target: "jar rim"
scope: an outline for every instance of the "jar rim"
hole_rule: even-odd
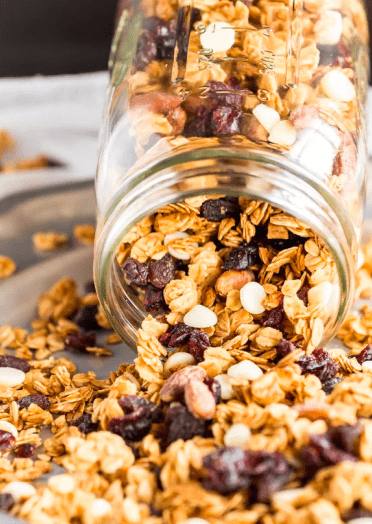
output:
[[[343,322],[351,304],[354,290],[353,256],[357,251],[355,230],[342,203],[327,185],[312,173],[289,159],[275,153],[237,145],[227,147],[218,146],[182,151],[156,161],[126,177],[116,192],[106,213],[99,222],[95,254],[94,272],[97,289],[105,312],[113,326],[130,346],[134,346],[137,332],[142,319],[146,316],[123,293],[122,289],[117,290],[118,269],[115,256],[123,237],[138,221],[154,212],[161,207],[188,197],[204,194],[226,194],[232,196],[243,196],[264,201],[305,222],[323,241],[335,262],[340,288],[340,299],[337,317],[332,329],[326,334],[326,341],[334,336]],[[233,176],[234,188],[230,185]],[[121,313],[124,306],[126,314]]]

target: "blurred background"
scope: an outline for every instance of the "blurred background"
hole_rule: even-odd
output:
[[[31,2],[27,0],[0,0],[0,77],[9,76],[26,76],[38,74],[49,75],[98,71],[106,70],[117,0],[40,0]],[[369,10],[370,30],[372,32],[372,0],[365,0]]]

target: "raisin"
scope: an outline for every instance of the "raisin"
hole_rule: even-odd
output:
[[[184,64],[186,63],[189,44],[189,39],[190,29],[188,28],[193,28],[194,24],[201,20],[201,11],[196,8],[191,8],[190,12],[184,6],[178,9],[176,33],[178,52],[177,61],[178,61]]]
[[[28,443],[24,443],[26,444],[21,444],[15,451],[16,456],[19,458],[30,458],[34,455],[35,449],[35,445]]]
[[[205,218],[209,221],[214,222],[220,222],[225,218],[236,217],[239,213],[240,210],[237,198],[223,197],[224,198],[206,200],[202,205],[200,211],[200,215]]]
[[[75,318],[74,317],[74,322],[85,331],[98,331],[103,328],[97,323],[96,316],[98,312],[98,305],[94,304],[92,305],[83,306],[78,312]]]
[[[143,305],[146,312],[155,312],[164,311],[167,307],[164,298],[162,290],[156,288],[151,284],[147,284],[145,293]]]
[[[17,369],[22,371],[26,373],[30,370],[30,366],[26,360],[14,356],[8,355],[0,355],[0,367],[8,367]]]
[[[307,238],[299,236],[294,234],[290,231],[288,231],[288,239],[268,239],[269,245],[275,249],[279,251],[303,244],[307,241]]]
[[[309,444],[302,449],[301,454],[307,476],[312,477],[319,469],[334,465],[347,460],[352,461],[357,461],[356,457],[350,453],[339,448],[331,441],[331,437],[329,432],[322,434],[311,435]]]
[[[249,244],[245,243],[236,248],[232,249],[226,258],[223,267],[224,271],[233,270],[238,271],[242,271],[248,269],[253,266],[259,262],[259,247],[256,242],[252,242]]]
[[[84,352],[87,347],[95,347],[96,343],[96,334],[92,333],[80,334],[73,333],[68,335],[65,340],[65,349],[69,351],[80,352]]]
[[[244,96],[240,93],[236,93],[235,91],[240,89],[240,86],[238,84],[233,87],[229,85],[222,82],[214,81],[209,81],[205,86],[209,88],[208,92],[208,96],[212,98],[216,103],[216,105],[227,106],[238,108],[242,105]]]
[[[188,350],[194,357],[198,362],[204,361],[204,351],[210,347],[210,343],[209,336],[203,331],[198,329],[194,329],[191,334],[189,340]]]
[[[174,53],[175,42],[176,36],[176,20],[171,20],[167,23],[159,24],[157,34],[157,60],[172,60]]]
[[[263,323],[264,328],[265,327],[270,327],[282,331],[282,323],[285,317],[284,309],[282,305],[280,305],[270,311],[269,312],[266,318]]]
[[[32,394],[23,397],[17,401],[17,403],[19,407],[19,409],[26,409],[32,404],[34,404],[44,410],[48,410],[50,407],[50,401],[48,397],[42,394]]]
[[[85,435],[98,430],[98,423],[96,423],[92,422],[92,418],[91,414],[87,413],[85,413],[78,418],[70,422],[70,426],[74,426],[78,428],[79,431]]]
[[[159,289],[163,289],[170,281],[174,279],[176,267],[176,264],[174,260],[171,255],[167,254],[162,259],[158,260],[152,260],[149,265],[148,272],[148,279],[151,284],[155,287]]]
[[[15,444],[16,440],[13,434],[7,431],[1,430],[0,431],[0,450],[8,450],[13,448]]]
[[[283,338],[282,338],[279,343],[277,347],[277,353],[276,358],[278,361],[280,360],[295,350],[299,346]],[[270,326],[273,327],[275,326]]]
[[[96,291],[95,284],[93,280],[91,280],[86,282],[85,281],[84,288],[84,292],[87,294],[96,293]]]
[[[356,356],[357,361],[361,364],[366,361],[372,360],[372,347],[369,343],[367,346],[362,349],[360,353]]]
[[[305,306],[307,307],[308,305],[308,297],[309,287],[307,286],[303,286],[301,290],[297,293],[298,298],[303,301]]]
[[[318,377],[321,382],[323,387],[326,383],[327,390],[331,385],[327,382],[334,378],[339,369],[337,364],[328,353],[327,351],[321,348],[317,348],[309,355],[304,355],[299,359],[298,363],[301,368],[303,373],[309,373],[313,374]]]
[[[322,388],[327,395],[329,395],[333,390],[336,385],[342,381],[342,377],[335,377],[331,378],[322,383]]]
[[[263,451],[256,452],[243,450],[235,447],[228,447],[218,449],[212,453],[203,458],[203,464],[206,474],[203,484],[206,489],[215,490],[225,495],[245,488],[250,487],[254,499],[260,502],[266,502],[274,492],[283,487],[289,480],[292,473],[292,468],[284,456],[279,453],[270,453]]]
[[[353,454],[357,456],[359,439],[363,430],[362,424],[358,423],[354,425],[342,425],[331,427],[329,428],[328,433],[333,444],[339,448],[347,452]]]
[[[179,347],[188,343],[190,336],[193,331],[193,328],[183,323],[177,323],[169,329],[167,333],[164,334],[159,337],[159,342],[167,347]]]
[[[111,419],[108,425],[108,429],[112,432],[121,436],[124,440],[133,441],[139,441],[148,434],[153,423],[158,420],[161,413],[161,410],[151,402],[142,397],[140,397],[133,395],[126,395],[119,398],[118,402],[124,411],[124,416]]]
[[[146,286],[148,281],[148,268],[146,264],[138,262],[138,261],[130,257],[129,256],[121,267],[128,281],[136,285],[142,286]]]
[[[220,383],[213,378],[211,377],[206,377],[203,381],[208,387],[209,389],[212,393],[216,403],[217,404],[221,402],[221,387]]]
[[[150,63],[156,59],[157,55],[157,47],[156,36],[151,32],[147,30],[144,30],[139,37],[137,44],[136,54],[134,59],[133,64],[136,70],[144,70]]]
[[[188,137],[194,136],[197,137],[209,137],[213,136],[213,133],[211,123],[212,113],[209,108],[202,106],[196,110],[195,117],[190,121],[186,125],[184,129],[184,135]]]
[[[233,107],[225,106],[221,106],[216,109],[212,112],[211,126],[214,136],[227,136],[241,133],[240,132],[240,125],[243,115],[242,111]]]
[[[9,493],[1,493],[0,496],[0,510],[6,512],[7,512],[11,510],[15,503],[13,496]]]
[[[207,436],[208,424],[206,420],[197,419],[189,412],[185,406],[181,405],[169,408],[166,413],[165,420],[167,435],[165,444],[167,446],[179,439],[187,440],[191,439],[195,436]]]
[[[367,518],[371,518],[372,516],[372,511],[359,507],[355,507],[357,508],[352,508],[347,514],[342,517],[342,521],[347,523],[351,520],[355,520]]]

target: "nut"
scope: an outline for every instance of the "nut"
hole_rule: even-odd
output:
[[[172,354],[167,360],[164,366],[164,372],[168,375],[177,371],[187,366],[193,365],[196,363],[196,359],[189,353],[183,352],[178,352]]]
[[[304,404],[297,404],[292,407],[298,412],[300,417],[304,417],[310,420],[328,419],[332,408],[329,404],[322,402],[311,401]]]
[[[244,113],[242,121],[242,133],[250,139],[250,140],[267,141],[268,133],[264,127],[253,114]]]
[[[216,409],[216,403],[212,393],[206,384],[200,380],[193,378],[189,379],[184,390],[185,396],[185,402],[188,409],[196,418],[203,419],[210,419],[214,416]]]
[[[170,402],[176,399],[183,394],[187,383],[189,380],[193,380],[202,381],[206,377],[206,373],[204,369],[200,367],[196,366],[188,366],[173,374],[164,384],[160,392],[161,399],[165,402]]]
[[[254,280],[254,273],[250,270],[238,271],[230,270],[223,273],[217,280],[215,286],[216,292],[221,296],[226,296],[231,290],[236,289],[240,289],[246,284]]]
[[[289,118],[289,122],[299,130],[307,129],[309,127],[313,120],[317,119],[319,114],[318,110],[315,106],[307,105],[303,105],[305,106],[298,107],[291,112]]]

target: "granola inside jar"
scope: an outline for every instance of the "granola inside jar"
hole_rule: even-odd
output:
[[[363,3],[359,0],[244,0],[201,0],[177,3],[172,0],[127,0],[120,5],[110,61],[111,81],[101,135],[101,147],[96,186],[99,219],[95,256],[95,279],[102,304],[114,328],[133,346],[140,325],[149,313],[170,325],[166,334],[175,348],[192,335],[176,331],[183,325],[200,331],[189,344],[192,357],[200,363],[205,347],[221,347],[229,351],[249,351],[257,357],[275,355],[282,340],[298,344],[310,351],[331,339],[341,324],[352,302],[360,232],[363,218],[366,157],[364,115],[368,75],[367,54],[368,33]]]

